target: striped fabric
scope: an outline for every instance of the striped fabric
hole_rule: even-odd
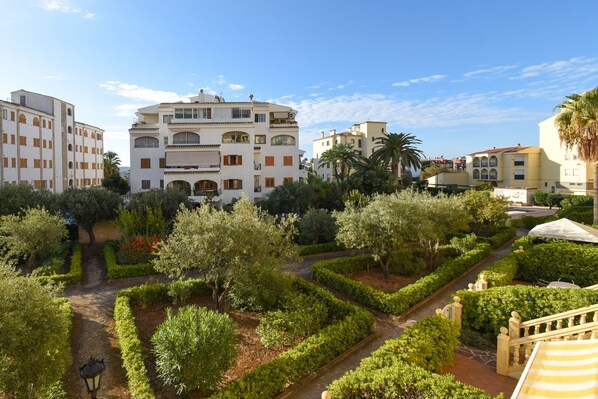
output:
[[[574,341],[538,342],[511,399],[543,399],[550,398],[585,399],[598,398],[598,340],[578,340]]]

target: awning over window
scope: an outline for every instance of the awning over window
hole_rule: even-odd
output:
[[[207,167],[220,166],[220,151],[166,151],[166,167],[181,167],[190,166]]]

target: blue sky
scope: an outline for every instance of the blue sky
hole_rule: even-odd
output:
[[[311,141],[323,130],[347,128],[354,123],[370,120],[388,121],[390,132],[409,132],[421,139],[426,156],[454,157],[495,146],[538,145],[538,122],[552,115],[552,109],[564,96],[598,86],[598,2],[593,0],[561,1],[546,0],[458,1],[366,1],[346,0],[284,2],[274,1],[240,1],[36,0],[0,0],[0,98],[6,99],[11,91],[21,88],[58,97],[75,104],[77,119],[106,129],[105,149],[117,152],[125,165],[129,164],[128,133],[136,108],[164,101],[176,101],[194,94],[201,88],[224,96],[227,101],[245,101],[251,92],[259,101],[272,101],[292,106],[299,111],[300,145],[311,157]]]

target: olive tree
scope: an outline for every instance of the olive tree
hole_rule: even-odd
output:
[[[0,265],[0,397],[4,395],[9,398],[23,398],[38,397],[62,377],[70,363],[69,326],[69,318],[68,303],[58,298],[59,293],[56,287],[42,285],[37,279],[22,277],[7,267]]]
[[[491,197],[489,193],[475,190],[468,190],[461,195],[462,200],[466,209],[469,213],[472,219],[471,230],[478,235],[487,236],[492,234],[503,220],[507,220],[508,201],[502,197]]]
[[[59,250],[61,242],[67,236],[67,232],[64,219],[59,215],[53,215],[43,208],[28,208],[22,216],[12,215],[8,215],[0,217],[0,249],[3,250],[2,256],[5,258],[15,258],[24,257],[27,262],[27,269],[30,274],[33,269],[34,262],[38,254],[42,251],[46,251],[51,253]]]
[[[212,291],[212,296],[219,310],[223,308],[224,301],[239,274],[247,268],[263,265],[281,265],[296,254],[296,249],[292,242],[294,216],[279,220],[256,207],[246,196],[235,203],[231,212],[216,209],[207,203],[194,211],[181,207],[175,220],[172,233],[157,251],[158,258],[153,261],[155,269],[173,278],[181,278],[187,270],[196,269],[201,273]]]

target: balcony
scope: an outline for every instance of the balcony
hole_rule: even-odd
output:
[[[262,167],[261,163],[254,163],[254,170],[261,170],[262,168]]]
[[[259,193],[263,190],[262,189],[261,185],[256,186],[254,188],[254,192]]]
[[[209,189],[199,190],[194,190],[196,189],[192,190],[192,196],[199,197],[212,197],[217,196],[222,194],[222,189],[213,189],[207,190]]]

